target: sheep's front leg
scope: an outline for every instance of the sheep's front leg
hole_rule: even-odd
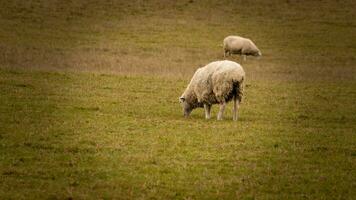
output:
[[[210,119],[210,115],[211,105],[205,104],[204,105],[205,113],[205,117],[206,119]]]
[[[223,118],[223,114],[226,106],[226,102],[222,102],[221,104],[220,102],[220,108],[217,118],[217,120],[222,120]]]
[[[235,96],[234,98],[233,113],[233,120],[236,121],[237,121],[238,117],[238,111],[239,105],[239,101]]]
[[[243,55],[243,61],[246,61],[246,55]]]

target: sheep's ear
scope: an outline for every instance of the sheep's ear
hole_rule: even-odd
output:
[[[180,103],[182,103],[186,100],[185,99],[184,97],[180,97],[179,100]]]

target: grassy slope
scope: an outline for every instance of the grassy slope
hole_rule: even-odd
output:
[[[356,26],[354,21],[355,5],[353,1],[336,2],[332,1],[301,3],[277,0],[267,2],[262,0],[253,2],[237,1],[207,1],[203,2],[139,1],[122,2],[118,1],[86,1],[31,1],[26,3],[22,1],[0,2],[0,64],[0,194],[1,198],[99,198],[194,198],[304,198],[351,198],[355,196],[355,129],[356,95],[355,64],[356,46],[354,38]],[[243,64],[248,74],[246,97],[242,106],[238,123],[232,122],[228,108],[226,121],[204,120],[202,110],[196,110],[190,120],[183,119],[177,100],[193,71],[211,60],[223,58],[220,44],[223,37],[233,32],[251,37],[262,50],[264,57],[258,61],[250,59]],[[101,74],[102,72],[122,74],[116,75]],[[80,71],[101,72],[84,74]]]
[[[338,78],[351,78],[355,73],[356,42],[354,38],[356,27],[355,20],[355,2],[350,0],[341,2],[331,1],[302,3],[278,0],[270,1],[257,0],[253,2],[237,1],[211,1],[197,2],[183,1],[175,2],[158,0],[154,1],[103,1],[99,4],[94,1],[53,1],[35,0],[25,3],[21,1],[2,2],[0,12],[1,62],[3,66],[46,69],[84,70],[122,73],[172,75],[190,76],[194,70],[212,60],[222,59],[222,47],[219,46],[226,35],[237,34],[252,38],[264,53],[263,62],[250,61],[243,65],[251,71],[250,76],[280,75],[280,77],[287,77],[306,74],[313,78],[326,75]]]
[[[134,77],[120,77],[108,75],[46,73],[33,73],[13,71],[1,71],[1,118],[3,122],[1,126],[1,193],[3,197],[25,197],[44,198],[50,196],[87,198],[88,197],[144,197],[171,198],[175,197],[212,198],[256,197],[261,198],[299,198],[306,196],[311,199],[320,198],[350,198],[354,196],[355,170],[355,114],[354,99],[356,98],[355,83],[330,84],[324,88],[311,86],[307,84],[282,84],[271,81],[267,87],[264,82],[256,82],[247,91],[245,102],[241,110],[241,120],[235,124],[231,119],[230,108],[226,121],[221,122],[214,120],[204,121],[202,110],[196,111],[190,120],[182,118],[176,99],[185,83],[181,80],[175,81],[165,79]],[[303,97],[295,98],[295,93],[305,93]],[[334,91],[332,95],[328,91]]]

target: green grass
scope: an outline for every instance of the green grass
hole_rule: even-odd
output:
[[[231,120],[231,104],[227,112],[226,121],[203,120],[203,109],[194,111],[190,119],[183,119],[177,99],[186,84],[185,80],[174,80],[162,78],[62,73],[53,73],[1,70],[1,126],[1,185],[0,195],[4,198],[110,198],[157,198],[161,199],[182,198],[263,198],[280,199],[299,198],[322,199],[353,198],[355,194],[355,151],[356,109],[354,105],[356,82],[330,83],[326,86],[312,83],[292,84],[275,81],[250,81],[245,100],[241,107],[240,120],[236,123]],[[213,112],[216,116],[216,107]]]
[[[35,0],[25,1],[0,2],[0,199],[238,199],[354,199],[356,182],[356,44],[355,1],[319,1],[301,2],[277,0],[269,1],[147,1],[51,1]],[[213,118],[205,121],[202,108],[195,110],[189,119],[184,119],[178,98],[184,90],[195,69],[214,60],[222,59],[222,39],[229,34],[239,34],[253,39],[264,55],[261,60],[249,59],[242,63],[247,75],[246,92],[240,109],[238,122],[232,122],[231,104],[226,110],[225,121],[216,121],[217,106],[213,106]],[[239,61],[237,56],[230,59]]]

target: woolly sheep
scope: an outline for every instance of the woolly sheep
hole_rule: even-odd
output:
[[[224,57],[226,57],[228,55],[235,54],[239,54],[244,56],[244,60],[246,60],[246,56],[248,55],[257,56],[262,56],[262,54],[260,50],[257,47],[250,39],[241,37],[239,36],[229,36],[225,38],[223,42],[224,53]]]
[[[200,107],[204,107],[205,111],[205,118],[210,120],[210,111],[212,104],[220,104],[220,109],[217,118],[218,120],[222,120],[225,107],[227,102],[233,100],[234,104],[233,111],[233,120],[237,121],[237,111],[243,95],[243,84],[245,77],[245,73],[242,67],[238,63],[231,61],[225,60],[223,61],[218,61],[212,62],[203,67],[197,69],[186,89],[179,99],[183,109],[183,113],[185,117],[189,116],[193,109]]]

